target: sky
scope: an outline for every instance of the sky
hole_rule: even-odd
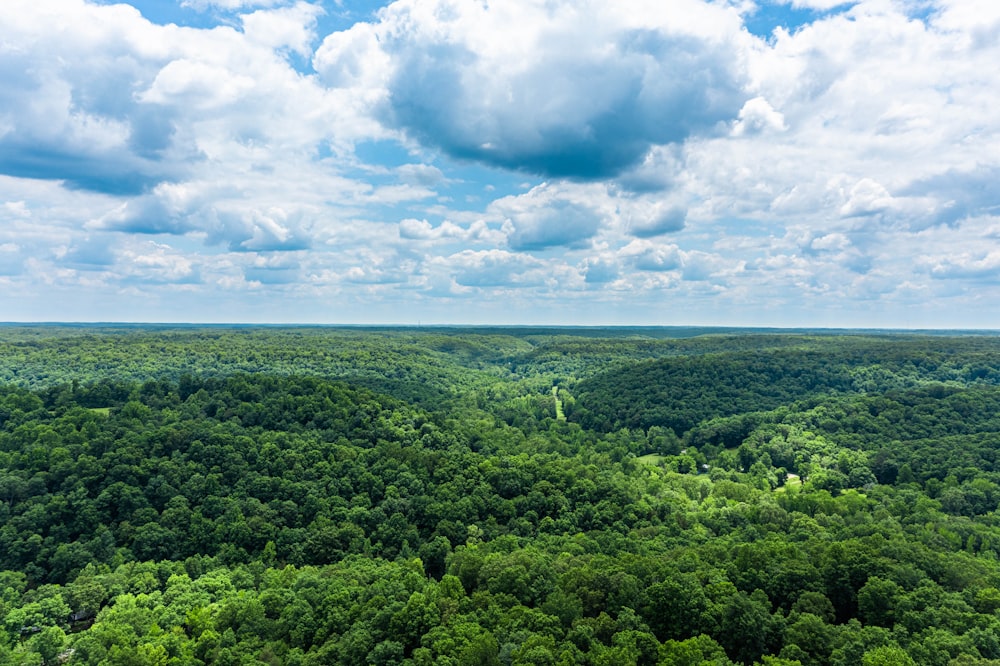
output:
[[[1,0],[0,5],[0,321],[78,321],[402,324],[687,325],[1000,329],[1000,3],[990,0],[260,0]]]

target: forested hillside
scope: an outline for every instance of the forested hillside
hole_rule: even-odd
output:
[[[185,664],[586,664],[955,665],[1000,663],[1000,342],[992,336],[702,333],[637,330],[5,327],[0,336],[0,664],[180,665]]]

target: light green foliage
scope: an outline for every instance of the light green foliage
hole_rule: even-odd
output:
[[[0,489],[0,664],[289,664],[773,664],[971,664],[1000,659],[1000,525],[994,517],[1000,498],[1000,343],[992,338],[741,335],[669,339],[663,331],[254,328],[96,329],[6,327],[0,333]]]
[[[890,646],[882,646],[865,653],[862,660],[862,666],[916,666],[916,662],[903,650],[898,647]]]

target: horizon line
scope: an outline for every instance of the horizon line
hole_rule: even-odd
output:
[[[609,329],[702,329],[717,330],[794,331],[889,332],[918,333],[926,332],[985,333],[1000,334],[999,328],[960,327],[956,328],[940,327],[922,327],[918,328],[866,326],[843,327],[799,325],[695,324],[570,324],[524,323],[508,324],[486,323],[353,323],[277,322],[249,322],[227,321],[202,322],[166,321],[54,321],[0,321],[0,327],[65,327],[69,328],[114,327],[140,328],[147,327],[169,327],[190,328],[197,327],[220,328],[230,327],[247,328],[347,328],[444,329],[486,329],[493,328],[516,329],[588,329],[592,330]]]

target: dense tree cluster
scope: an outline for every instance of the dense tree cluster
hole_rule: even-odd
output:
[[[1000,664],[1000,398],[1000,342],[991,338],[737,335],[674,340],[538,331],[135,330],[115,331],[17,329],[3,345],[25,363],[0,394],[0,664],[721,664],[941,664]],[[93,359],[131,358],[119,376]],[[247,354],[259,354],[259,367],[243,368]],[[569,420],[557,419],[557,397]]]

